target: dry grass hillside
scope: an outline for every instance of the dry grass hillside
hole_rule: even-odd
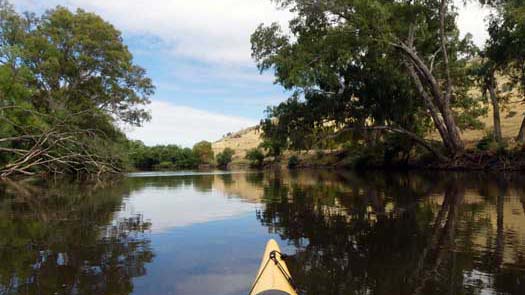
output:
[[[260,132],[257,127],[251,127],[224,137],[213,144],[213,149],[215,153],[221,152],[224,148],[229,147],[235,151],[234,161],[238,163],[243,161],[247,150],[257,147],[261,143]],[[525,111],[525,104],[517,100],[513,100],[504,107],[501,114],[502,133],[506,140],[512,143],[513,139],[517,136]],[[468,130],[463,132],[462,136],[468,146],[472,147],[493,128],[492,110],[490,107],[486,116],[480,119],[485,124],[485,128],[480,130]],[[430,136],[433,139],[440,139],[437,133]],[[508,116],[514,112],[515,116]]]
[[[525,104],[518,100],[510,101],[501,112],[501,124],[503,136],[507,141],[512,142],[518,134],[523,119],[523,115],[525,112]],[[492,108],[489,108],[486,116],[480,119],[485,124],[485,128],[480,130],[470,130],[463,132],[463,138],[468,145],[475,143],[493,129],[493,125]]]
[[[247,151],[254,148],[258,147],[261,142],[260,133],[256,125],[254,126],[228,135],[217,141],[212,144],[213,151],[216,154],[222,151],[226,148],[232,148],[235,152],[234,159],[233,157],[234,162],[238,162],[243,161]]]

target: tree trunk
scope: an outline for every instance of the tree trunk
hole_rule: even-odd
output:
[[[440,161],[445,162],[451,160],[444,155],[437,149],[428,142],[416,134],[412,132],[400,127],[390,126],[371,126],[355,127],[349,126],[341,130],[335,135],[332,137],[336,137],[342,133],[352,130],[369,130],[382,131],[380,130],[392,132],[404,135],[411,139],[412,141],[426,149],[437,157]]]
[[[525,116],[522,121],[522,123],[520,128],[519,133],[516,139],[517,142],[522,144],[525,143]]]
[[[449,150],[452,148],[446,127],[440,115],[440,111],[434,104],[432,99],[425,89],[422,83],[421,74],[416,73],[415,67],[411,64],[407,63],[406,65],[419,93],[423,98],[425,104],[431,116],[435,126],[439,133],[442,139],[444,145],[447,150]]]
[[[461,138],[460,132],[458,127],[456,123],[451,109],[449,105],[447,104],[442,111],[444,119],[451,142],[453,146],[451,152],[453,155],[461,153],[464,149],[464,144]]]
[[[495,258],[495,265],[499,270],[503,261],[504,245],[504,192],[499,192],[497,199],[497,233],[496,237]]]
[[[447,127],[452,143],[454,146],[453,154],[456,154],[464,150],[464,144],[461,138],[460,133],[454,118],[450,105],[450,100],[452,95],[453,85],[450,73],[449,59],[447,50],[448,44],[447,38],[445,30],[445,20],[446,14],[448,7],[448,0],[442,0],[440,10],[440,28],[441,50],[443,55],[443,59],[445,67],[446,77],[446,85],[445,94],[442,94],[442,99],[441,99],[443,106],[442,111],[445,123]]]
[[[502,141],[501,120],[500,119],[499,98],[497,97],[496,88],[495,90],[496,86],[494,79],[494,77],[492,76],[488,86],[488,89],[492,106],[493,106],[493,110],[494,132],[494,137],[497,142],[499,143],[503,142]]]
[[[425,62],[418,54],[414,46],[414,27],[410,28],[407,42],[390,43],[395,47],[401,50],[406,57],[410,74],[431,115],[435,125],[439,132],[445,147],[452,156],[459,154],[464,150],[464,144],[461,138],[460,131],[455,120],[453,112],[450,103],[453,91],[453,82],[450,74],[449,59],[447,49],[447,38],[445,28],[445,20],[448,4],[448,0],[441,0],[440,13],[440,24],[439,33],[441,41],[441,49],[443,56],[443,62],[445,66],[446,77],[443,90],[442,84],[436,78]]]

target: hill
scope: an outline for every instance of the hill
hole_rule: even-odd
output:
[[[217,141],[212,144],[213,149],[215,154],[222,151],[226,147],[233,149],[235,151],[234,162],[240,163],[244,161],[244,157],[247,150],[255,148],[261,143],[260,132],[257,125],[228,135]],[[512,144],[519,131],[525,111],[525,104],[515,98],[505,106],[501,112],[501,118],[502,132],[505,139]],[[489,107],[487,115],[479,119],[484,123],[485,128],[478,130],[467,130],[462,133],[462,137],[468,147],[472,147],[493,128],[492,109],[493,108]],[[433,139],[439,140],[439,135],[436,133],[428,136]]]
[[[243,162],[247,151],[251,149],[256,148],[261,143],[260,132],[257,125],[253,127],[247,128],[225,136],[221,139],[213,143],[212,144],[212,148],[215,154],[216,154],[222,151],[226,148],[230,148],[234,150],[235,154],[233,158],[234,162]]]

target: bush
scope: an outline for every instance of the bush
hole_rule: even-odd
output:
[[[250,165],[253,167],[261,167],[263,164],[265,156],[264,155],[262,151],[256,148],[255,148],[248,151],[245,158],[250,161]]]
[[[292,169],[297,167],[299,165],[300,161],[298,157],[299,156],[293,155],[288,159],[288,168]]]
[[[324,150],[320,149],[317,149],[315,153],[317,159],[319,159],[323,158],[325,154]]]
[[[486,136],[481,139],[480,139],[476,145],[476,149],[480,151],[485,151],[489,150],[491,146],[494,142],[494,138],[491,136]]]
[[[164,161],[155,166],[155,170],[170,170],[175,168],[172,162],[168,161]]]
[[[198,166],[199,162],[198,156],[193,153],[192,149],[184,148],[174,145],[159,145],[151,147],[145,145],[139,141],[128,141],[127,152],[129,156],[131,164],[135,169],[144,170],[152,170],[160,169],[164,170],[169,169],[194,168]],[[168,167],[167,163],[172,163],[171,167]]]
[[[506,150],[507,147],[505,143],[498,143],[494,137],[493,132],[489,131],[484,137],[480,139],[476,145],[476,149],[479,151],[494,151],[498,153],[501,153],[502,151]]]
[[[192,153],[199,159],[199,163],[202,164],[211,164],[214,158],[214,153],[212,147],[212,143],[207,141],[202,141],[197,143],[193,146]]]
[[[218,153],[216,158],[217,164],[219,167],[224,169],[227,168],[228,164],[231,163],[232,159],[232,158],[235,153],[232,149],[228,148],[225,148],[222,152]]]

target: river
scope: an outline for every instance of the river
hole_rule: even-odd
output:
[[[364,173],[341,171],[302,170],[298,171],[269,171],[138,173],[111,182],[82,184],[66,180],[10,182],[0,184],[0,294],[121,294],[246,295],[257,270],[266,241],[275,238],[289,256],[288,265],[302,294],[385,294],[525,294],[525,175],[513,174],[422,172],[399,173],[374,171]]]

